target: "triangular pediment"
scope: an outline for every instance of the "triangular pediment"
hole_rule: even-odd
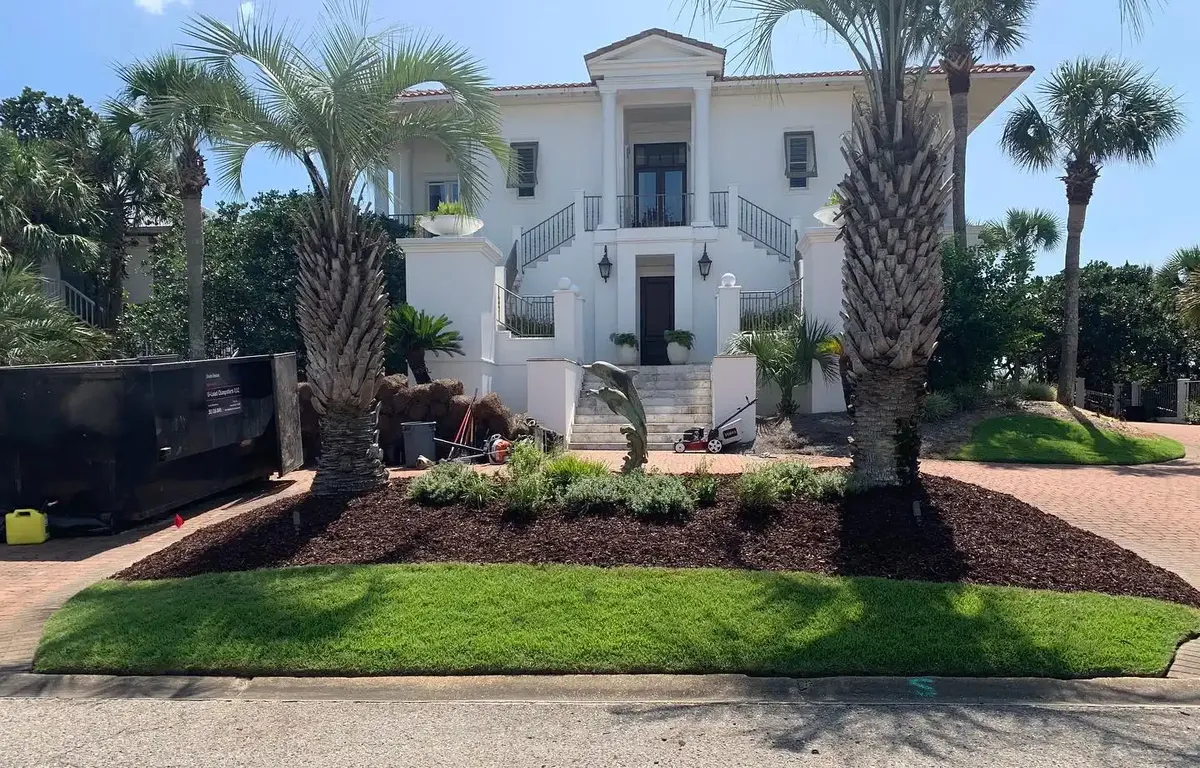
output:
[[[586,55],[585,62],[593,79],[599,79],[609,74],[634,72],[641,64],[650,69],[669,68],[674,71],[692,70],[698,73],[718,74],[723,72],[725,53],[723,49],[709,43],[660,29],[650,29],[611,44]]]

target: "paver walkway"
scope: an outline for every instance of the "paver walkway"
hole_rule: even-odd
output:
[[[1112,540],[1153,562],[1176,572],[1200,589],[1200,426],[1156,425],[1154,429],[1187,445],[1189,458],[1167,464],[1138,467],[1078,467],[985,464],[926,460],[922,468],[930,474],[947,476],[1009,493],[1074,524]],[[272,485],[195,512],[180,530],[164,521],[116,536],[53,541],[35,547],[0,546],[0,671],[28,671],[45,619],[74,593],[193,532],[275,500],[308,490],[312,474],[301,470]],[[707,461],[712,472],[735,473],[768,459],[750,456],[654,453],[650,466],[665,471],[691,471],[702,461]],[[1181,652],[1172,674],[1200,676],[1200,644],[1198,640]],[[596,452],[583,454],[619,466],[620,452]],[[816,466],[844,465],[845,460],[816,457],[801,457]],[[393,472],[393,476],[404,476],[410,472]]]

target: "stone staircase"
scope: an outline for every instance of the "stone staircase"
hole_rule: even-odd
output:
[[[687,428],[707,426],[711,418],[711,381],[709,364],[673,366],[641,366],[628,369],[637,372],[634,380],[646,410],[650,450],[672,450],[673,444]],[[571,433],[570,448],[576,450],[626,450],[627,442],[620,430],[627,422],[611,412],[603,402],[587,392],[601,387],[601,382],[590,374],[586,374]]]

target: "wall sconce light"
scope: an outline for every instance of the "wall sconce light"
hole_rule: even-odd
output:
[[[599,272],[605,283],[607,283],[611,274],[613,264],[609,259],[607,246],[604,246],[604,249],[602,258],[598,263]]]
[[[698,262],[699,271],[703,279],[706,281],[711,271],[713,263],[707,253],[707,244],[705,244],[702,255]]]

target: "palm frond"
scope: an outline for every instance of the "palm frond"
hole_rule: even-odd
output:
[[[1200,329],[1200,268],[1190,270],[1177,295],[1178,304],[1183,320],[1194,328]]]
[[[0,365],[11,365],[68,362],[96,358],[108,349],[111,339],[101,331],[77,320],[64,305],[45,294],[42,281],[30,267],[21,264],[11,263],[0,267]]]
[[[1167,286],[1176,288],[1180,287],[1189,279],[1191,274],[1200,270],[1200,246],[1179,249],[1166,259],[1155,275],[1161,283]]]
[[[1031,170],[1043,170],[1054,166],[1058,159],[1059,141],[1056,132],[1031,100],[1023,96],[1018,106],[1006,121],[1001,138],[1001,146],[1018,165]]]

